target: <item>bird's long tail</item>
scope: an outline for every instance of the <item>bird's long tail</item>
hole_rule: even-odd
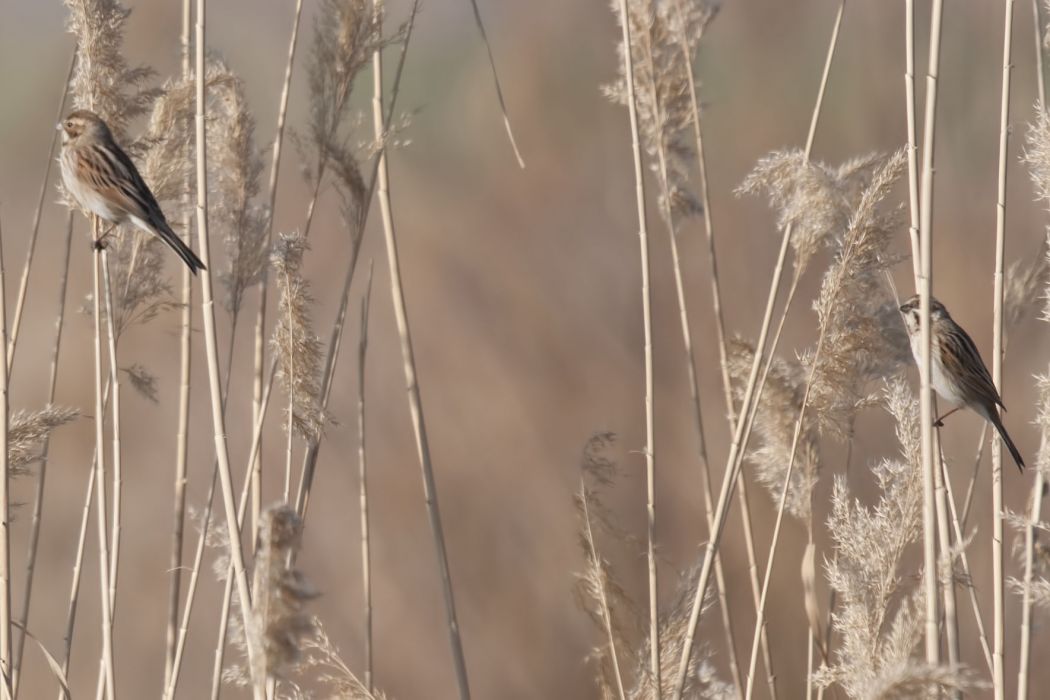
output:
[[[1003,442],[1009,451],[1019,469],[1023,472],[1025,466],[1022,458],[1017,448],[1005,429],[1000,417],[998,411],[993,410],[989,412],[988,419],[998,431],[1001,437]]]
[[[154,221],[152,226],[153,230],[185,263],[195,276],[199,270],[206,269],[204,264],[200,259],[181,239],[170,227],[165,221]]]

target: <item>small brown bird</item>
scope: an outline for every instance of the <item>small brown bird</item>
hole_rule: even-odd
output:
[[[950,414],[964,407],[970,408],[996,428],[1019,469],[1024,470],[1024,462],[1018,450],[1004,427],[996,407],[1004,407],[993,381],[972,339],[952,318],[943,305],[935,299],[930,298],[931,344],[931,385],[939,396],[957,406],[937,421],[937,425]],[[916,363],[921,361],[920,300],[917,294],[900,306]]]
[[[82,208],[115,225],[129,221],[142,230],[156,235],[175,251],[195,275],[199,269],[205,269],[204,264],[170,227],[158,203],[131,160],[116,142],[108,126],[99,116],[89,110],[75,110],[56,127],[62,131],[61,170],[64,184],[67,190]]]

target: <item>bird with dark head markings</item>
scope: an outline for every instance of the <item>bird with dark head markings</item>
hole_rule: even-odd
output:
[[[1004,427],[996,406],[1005,408],[990,374],[970,336],[952,318],[942,303],[930,297],[931,348],[931,385],[939,396],[956,406],[936,422],[937,426],[948,415],[964,407],[970,408],[996,428],[1019,469],[1024,469],[1024,463],[1020,453]],[[921,361],[920,298],[916,294],[899,307],[909,336],[913,354],[917,364]]]
[[[87,110],[76,110],[68,115],[57,127],[62,133],[62,146],[60,158],[61,172],[65,188],[81,208],[114,225],[130,222],[142,230],[157,236],[176,252],[194,274],[206,267],[200,259],[171,228],[153,194],[142,178],[133,162],[116,142],[107,124],[96,114]]]

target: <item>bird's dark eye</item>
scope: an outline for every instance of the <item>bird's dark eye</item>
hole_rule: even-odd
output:
[[[73,124],[72,120],[68,120],[65,125],[67,129],[71,129],[70,130],[73,128]]]

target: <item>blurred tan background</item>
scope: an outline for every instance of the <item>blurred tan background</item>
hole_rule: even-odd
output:
[[[625,527],[644,537],[642,319],[627,111],[604,100],[598,87],[616,76],[619,33],[606,2],[480,1],[527,170],[518,170],[505,137],[485,56],[467,0],[426,2],[410,49],[399,106],[414,113],[407,146],[391,155],[392,186],[408,303],[472,690],[477,698],[597,698],[586,655],[600,637],[574,602],[571,586],[581,565],[572,500],[582,444],[598,428],[620,434],[615,454],[625,473],[610,502]],[[779,239],[766,203],[731,194],[757,159],[774,148],[802,147],[837,2],[728,1],[708,33],[699,59],[712,200],[729,332],[755,336]],[[451,698],[455,691],[439,588],[406,403],[382,246],[374,220],[366,236],[361,262],[375,257],[376,281],[368,385],[377,685],[397,698]],[[989,357],[1002,28],[1001,2],[949,2],[945,12],[936,164],[935,291]],[[115,633],[121,696],[158,697],[161,689],[177,393],[177,314],[169,313],[127,334],[120,348],[121,364],[143,363],[161,378],[159,405],[127,391],[125,404],[125,524]],[[0,11],[0,202],[9,290],[20,271],[61,83],[73,45],[61,3],[14,0]],[[345,345],[335,391],[300,565],[324,595],[312,605],[352,668],[362,670],[356,457],[356,374],[351,345]],[[903,2],[849,3],[813,156],[830,163],[905,143]],[[693,432],[666,236],[653,216],[658,530],[664,601],[673,596],[674,572],[692,564],[705,540]],[[60,649],[72,558],[93,441],[92,422],[86,418],[56,434],[52,457],[31,628],[50,648]],[[261,149],[272,137],[294,2],[254,0],[211,4],[207,48],[223,55],[246,82]],[[35,408],[44,400],[64,215],[51,185],[13,379],[12,407]],[[1046,220],[1018,158],[1035,99],[1033,31],[1029,3],[1017,3],[1015,32],[1007,260],[1036,254]],[[693,222],[681,238],[712,460],[720,471],[728,447],[701,227]],[[804,685],[806,627],[797,572],[804,532],[789,522],[770,605],[770,630],[782,698],[798,697]],[[1029,318],[1011,338],[1005,393],[1008,428],[1031,463],[1038,445],[1033,418],[1034,373],[1047,371],[1047,328]],[[317,332],[327,338],[348,249],[331,187],[324,192],[306,268],[315,291]],[[178,70],[179,1],[135,1],[125,46],[130,63],[152,65],[161,79]],[[90,316],[69,312],[57,401],[90,411],[92,404]],[[180,697],[203,697],[209,684],[219,592],[208,574],[188,645]],[[96,556],[90,535],[71,681],[79,696],[94,691],[98,634]],[[196,341],[190,504],[201,507],[213,454],[201,334]],[[234,465],[243,465],[249,440],[251,339],[245,322],[238,337],[229,426]],[[864,464],[896,450],[888,422],[878,410],[861,417],[849,479],[859,492],[872,495]],[[752,624],[737,514],[732,513],[724,554],[744,661]],[[276,228],[286,232],[302,224],[307,195],[294,149],[288,149],[277,202]],[[990,590],[988,469],[983,465],[970,556],[982,598]],[[959,490],[968,476],[979,420],[954,416],[943,434]],[[813,314],[808,310],[823,264],[812,265],[789,323],[781,352],[803,350],[812,340]],[[291,127],[302,128],[309,108],[305,69],[317,3],[307,0],[289,113]],[[70,306],[77,307],[90,287],[90,254],[83,219],[78,216],[70,283]],[[641,548],[609,553],[643,609],[645,564]],[[36,649],[28,648],[24,698],[50,697],[55,688]],[[752,487],[756,531],[763,558],[776,512],[767,495]],[[828,443],[818,501],[826,502],[831,474],[843,473],[844,446]],[[20,600],[28,511],[13,526],[16,600]],[[1005,471],[1007,506],[1020,511],[1032,476]],[[1006,653],[1009,687],[1015,680],[1019,615],[1011,598]],[[720,670],[729,678],[716,614],[700,626]],[[281,427],[275,422],[270,431],[268,494],[276,495]],[[982,668],[968,606],[962,613],[965,661]],[[918,65],[924,66],[928,4],[920,2]],[[30,502],[33,484],[27,479],[14,487],[17,500]],[[907,263],[897,270],[902,295],[912,293]],[[1034,653],[1044,655],[1050,640],[1040,624]],[[404,16],[405,1],[390,3],[391,24]],[[1037,664],[1035,689],[1050,681],[1050,671]],[[365,107],[371,83],[365,80],[356,99]],[[360,276],[352,307],[355,344]]]

